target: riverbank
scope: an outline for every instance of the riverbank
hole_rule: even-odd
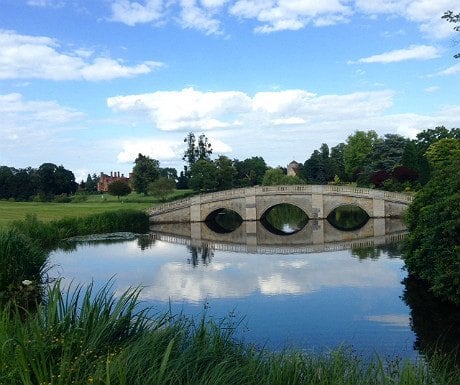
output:
[[[166,314],[151,316],[148,309],[139,310],[138,296],[140,292],[136,289],[125,292],[117,298],[110,292],[110,284],[95,293],[91,285],[87,288],[75,287],[63,291],[58,281],[44,296],[48,299],[32,313],[26,315],[13,305],[0,309],[0,384],[105,384],[135,385],[158,384],[366,384],[405,384],[410,385],[459,384],[460,373],[452,369],[448,357],[434,356],[427,365],[423,360],[415,362],[396,358],[384,359],[378,357],[366,362],[346,348],[307,354],[299,351],[272,352],[244,344],[234,339],[233,334],[238,325],[227,320],[218,323],[203,318],[196,320],[180,315]]]

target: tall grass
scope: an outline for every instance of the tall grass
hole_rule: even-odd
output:
[[[378,358],[363,362],[346,348],[320,353],[307,353],[291,351],[273,353],[240,343],[233,338],[233,328],[204,319],[193,320],[180,315],[173,317],[169,314],[152,316],[148,309],[140,311],[138,307],[138,289],[128,290],[117,299],[110,293],[110,284],[95,292],[92,286],[63,289],[58,281],[46,293],[46,300],[24,320],[14,307],[0,310],[0,384],[44,384],[60,385],[77,384],[124,385],[173,384],[367,384],[447,385],[460,383],[460,372],[450,368],[445,360],[433,361],[429,364],[401,360],[383,361]]]
[[[0,261],[1,265],[0,272],[0,302],[3,302],[18,293],[27,300],[35,292],[36,286],[31,286],[31,282],[39,282],[41,276],[45,267],[47,253],[33,243],[24,235],[14,229],[11,229],[6,231],[0,232]]]
[[[75,236],[109,232],[124,231],[139,233],[144,233],[148,231],[149,227],[149,219],[147,214],[142,211],[128,209],[101,213],[77,218],[64,218],[60,220],[45,222],[39,221],[35,215],[28,215],[25,220],[19,221],[14,221],[11,226],[15,230],[25,235],[36,243],[40,247],[48,250],[58,245],[61,240]]]

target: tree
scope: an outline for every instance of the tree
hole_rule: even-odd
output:
[[[217,168],[217,190],[224,190],[233,188],[235,184],[235,180],[237,175],[237,171],[234,166],[233,161],[224,155],[220,155],[214,162]]]
[[[139,153],[135,161],[135,165],[133,169],[131,182],[134,189],[139,193],[148,194],[148,188],[149,184],[153,182],[159,178],[160,174],[159,165],[159,161],[143,155]]]
[[[262,184],[262,180],[266,171],[267,171],[268,167],[262,157],[253,157],[240,161],[235,159],[234,164],[237,171],[237,176],[236,185],[240,187],[258,185]]]
[[[189,183],[189,187],[196,191],[200,191],[215,190],[218,184],[217,179],[218,170],[216,166],[213,162],[209,160],[201,159],[194,163],[191,168]]]
[[[188,164],[184,168],[184,176],[187,180],[187,182],[190,177],[191,171],[192,166],[199,160],[210,160],[210,156],[212,153],[212,147],[207,138],[204,134],[199,135],[198,142],[197,141],[194,133],[191,132],[183,139],[186,144],[186,148],[182,159]]]
[[[175,180],[169,178],[163,177],[161,177],[149,184],[148,191],[154,195],[159,196],[162,201],[166,200],[167,195],[174,191],[176,186]]]
[[[44,163],[38,168],[37,172],[39,180],[39,191],[46,196],[65,194],[71,194],[75,192],[78,186],[75,181],[75,177],[72,171],[65,169],[62,165],[58,166],[52,163]]]
[[[275,168],[267,170],[263,178],[262,185],[292,185],[303,184],[303,181],[299,177],[295,176],[287,176],[281,168]]]
[[[347,138],[347,142],[344,148],[344,162],[345,172],[348,180],[353,181],[357,179],[358,175],[362,170],[364,166],[364,162],[372,151],[374,145],[378,138],[377,133],[372,130],[367,132],[361,131],[357,131],[352,135]]]
[[[446,11],[442,17],[444,19],[451,23],[460,23],[460,13],[456,14],[449,10],[450,11]],[[458,32],[460,32],[460,25],[458,25],[452,28]],[[460,58],[460,53],[454,55],[454,58]]]
[[[112,182],[108,186],[108,190],[109,194],[116,196],[117,196],[118,200],[120,199],[120,196],[125,196],[131,193],[131,187],[125,182],[121,180],[120,180]]]
[[[409,273],[427,282],[434,294],[455,303],[460,304],[460,202],[460,140],[452,138],[448,139],[444,138],[430,145],[425,153],[432,170],[431,179],[417,194],[407,213],[406,220],[410,232],[405,243],[404,258]]]

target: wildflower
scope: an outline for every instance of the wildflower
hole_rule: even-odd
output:
[[[27,280],[23,280],[22,283],[24,286],[28,286],[32,284],[33,282],[29,280],[25,279]]]

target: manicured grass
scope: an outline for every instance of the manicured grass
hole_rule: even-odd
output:
[[[0,201],[0,229],[6,229],[13,221],[24,220],[28,215],[32,215],[36,216],[38,220],[45,222],[53,221],[65,218],[72,218],[83,217],[94,214],[123,209],[143,210],[161,203],[159,199],[155,197],[132,193],[126,197],[122,198],[118,202],[117,197],[108,194],[98,195],[88,195],[86,202],[66,203],[28,202],[20,202]],[[179,199],[191,193],[190,190],[181,190],[175,192],[168,196],[168,200]]]

